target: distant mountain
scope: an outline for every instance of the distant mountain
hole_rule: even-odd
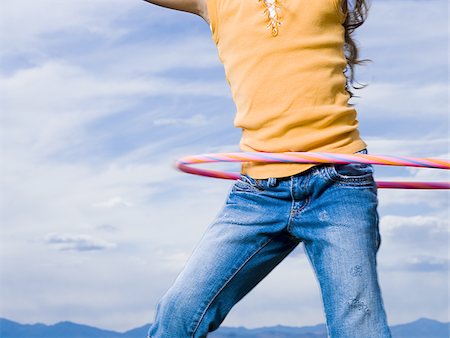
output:
[[[224,327],[208,335],[208,337],[217,338],[241,337],[250,338],[321,338],[327,338],[326,329],[325,324],[320,324],[315,326],[293,327],[281,326],[281,325],[270,327],[266,327],[254,329],[238,328],[230,328]]]
[[[120,338],[125,337],[120,333],[112,331],[100,329],[93,327],[66,321],[60,322],[54,325],[36,324],[22,324],[2,318],[0,318],[0,337],[3,338]]]
[[[38,324],[21,324],[4,318],[0,318],[0,338],[147,338],[148,324],[122,333],[109,330],[105,330],[90,326],[65,321],[52,325]],[[266,327],[254,329],[223,327],[207,336],[214,338],[306,338],[327,338],[325,323],[313,326],[295,327],[280,326]],[[425,318],[421,318],[410,323],[395,325],[391,327],[393,338],[450,338],[450,323],[444,323],[434,320]]]
[[[443,337],[450,338],[450,323],[443,323],[438,321],[425,318],[419,318],[419,319],[410,323],[392,326],[391,330],[394,337],[403,338],[439,338]]]

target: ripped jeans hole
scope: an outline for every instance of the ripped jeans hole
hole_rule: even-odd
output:
[[[350,306],[355,308],[368,314],[370,313],[370,310],[366,304],[358,299],[352,299],[349,303]]]
[[[356,265],[352,267],[350,271],[351,275],[355,277],[363,275],[362,274],[362,266],[360,265]]]

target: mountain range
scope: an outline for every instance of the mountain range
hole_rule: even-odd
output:
[[[40,323],[32,324],[24,324],[9,320],[4,318],[0,318],[0,338],[147,338],[147,333],[149,324],[123,332],[118,332],[75,323],[68,321],[63,321],[52,325],[48,325]],[[219,338],[292,338],[327,338],[325,323],[313,326],[295,327],[281,326],[277,326],[249,329],[242,327],[221,327],[216,331],[208,335],[208,337]],[[391,326],[391,330],[394,338],[450,338],[450,323],[445,323],[426,318],[421,318],[413,322]]]

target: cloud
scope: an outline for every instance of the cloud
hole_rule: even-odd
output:
[[[104,240],[94,238],[88,235],[84,235],[82,234],[78,235],[64,234],[50,233],[45,236],[44,241],[47,244],[60,250],[84,251],[88,251],[103,250],[116,247],[116,243],[109,242]]]
[[[204,126],[210,123],[209,122],[208,120],[204,115],[200,114],[196,114],[196,115],[186,118],[160,118],[153,121],[154,124],[159,126],[162,125],[176,125],[199,126]]]
[[[110,224],[103,224],[96,226],[97,229],[102,231],[109,232],[114,232],[119,230],[118,227],[115,226]]]
[[[379,119],[381,115],[385,117],[406,118],[413,120],[423,120],[426,113],[427,119],[446,118],[448,106],[447,107],[447,82],[425,83],[419,84],[406,82],[378,82],[372,83],[367,87],[364,90],[362,107],[369,109],[377,113],[369,116],[373,119]]]
[[[449,264],[450,260],[444,257],[428,256],[415,256],[407,258],[404,262],[398,264],[385,266],[384,269],[389,270],[401,271],[418,272],[445,272],[449,270]]]
[[[106,208],[125,207],[129,207],[133,205],[119,196],[117,196],[101,202],[94,203],[93,206],[99,208]]]
[[[448,159],[450,154],[448,152],[448,138],[444,137],[444,135],[429,136],[423,137],[412,137],[405,135],[401,137],[393,137],[369,136],[364,139],[368,142],[369,153],[378,154],[419,157],[439,158]]]
[[[179,83],[174,80],[153,76],[135,78],[131,77],[125,78],[113,73],[106,77],[99,77],[75,65],[62,61],[50,61],[37,67],[21,70],[10,76],[0,76],[0,87],[3,113],[1,119],[2,140],[6,145],[2,147],[3,159],[17,160],[19,156],[53,156],[63,154],[67,156],[72,152],[97,151],[96,146],[115,131],[102,129],[94,133],[90,129],[95,122],[110,119],[122,112],[131,112],[127,114],[130,124],[126,130],[133,141],[133,127],[142,135],[144,125],[140,123],[132,124],[136,114],[131,114],[136,101],[167,95],[185,95],[222,96],[224,91],[212,83]],[[184,118],[169,119],[159,117],[162,111],[146,111],[147,120],[153,117],[156,125],[183,124],[190,126],[203,126],[211,122],[200,114]],[[165,113],[170,116],[171,112],[168,108]],[[22,149],[29,149],[25,153]]]
[[[449,231],[448,213],[441,211],[428,215],[390,215],[382,216],[380,220],[380,230],[382,241],[380,256],[381,265],[383,270],[394,271],[424,272],[446,271],[448,260],[442,258],[449,256],[447,251]],[[414,210],[416,213],[421,211]]]
[[[186,263],[192,252],[186,251],[179,252],[181,251],[177,252],[169,253],[162,252],[159,252],[159,255],[161,255],[161,259],[165,263],[161,264],[161,268],[167,271],[178,274],[182,269]]]
[[[387,215],[382,217],[380,221],[382,224],[384,231],[404,240],[406,233],[411,233],[414,231],[428,232],[430,234],[436,234],[437,236],[441,236],[449,232],[448,223],[448,219],[443,214],[441,218],[439,215],[433,215],[431,216],[425,215],[403,216],[395,215]],[[407,232],[401,236],[400,236],[399,232]],[[422,235],[421,239],[425,239]]]
[[[400,0],[402,1],[374,1],[367,20],[362,27],[357,29],[358,33],[361,38],[361,57],[374,60],[370,65],[358,68],[358,73],[370,71],[370,78],[375,81],[404,82],[421,86],[425,83],[447,83],[448,53],[446,48],[448,39],[448,25],[447,2],[442,0],[432,1]],[[404,101],[405,107],[410,107],[409,99],[415,100],[407,93],[402,93],[407,95],[408,99]]]
[[[30,0],[23,0],[19,3],[13,0],[3,0],[2,5],[2,14],[0,40],[2,41],[3,51],[22,52],[34,50],[49,33],[57,31],[69,32],[74,29],[82,27],[90,34],[106,37],[124,35],[127,31],[124,25],[118,26],[114,21],[121,16],[127,15],[130,10],[137,7],[135,2],[120,0],[98,0],[94,2],[86,0],[69,0],[65,1],[51,0],[43,0],[38,3]]]
[[[444,10],[446,5],[446,1],[431,1],[405,0],[389,1],[373,1],[369,11],[369,15],[366,22],[359,30],[364,32],[364,47],[368,48],[373,47],[379,48],[388,46],[391,47],[397,47],[395,51],[404,52],[408,52],[402,48],[406,45],[413,45],[418,41],[426,41],[433,42],[446,38],[447,32],[440,29],[446,25],[447,14]],[[403,19],[412,24],[404,26],[399,20],[397,15],[403,13]],[[382,55],[393,57],[393,53],[379,53]],[[427,18],[435,18],[434,22],[430,22]],[[372,29],[375,25],[379,28],[376,30]],[[415,56],[411,53],[411,59]]]

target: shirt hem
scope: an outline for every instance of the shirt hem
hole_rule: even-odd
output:
[[[255,179],[266,179],[271,177],[276,178],[280,178],[295,175],[303,172],[315,166],[321,165],[324,163],[314,163],[310,164],[302,163],[257,163],[245,162],[241,164],[241,169],[240,173],[247,175]],[[367,145],[361,138],[348,146],[335,149],[318,149],[310,152],[324,152],[335,153],[352,154],[367,148]],[[251,168],[247,166],[251,164]]]

